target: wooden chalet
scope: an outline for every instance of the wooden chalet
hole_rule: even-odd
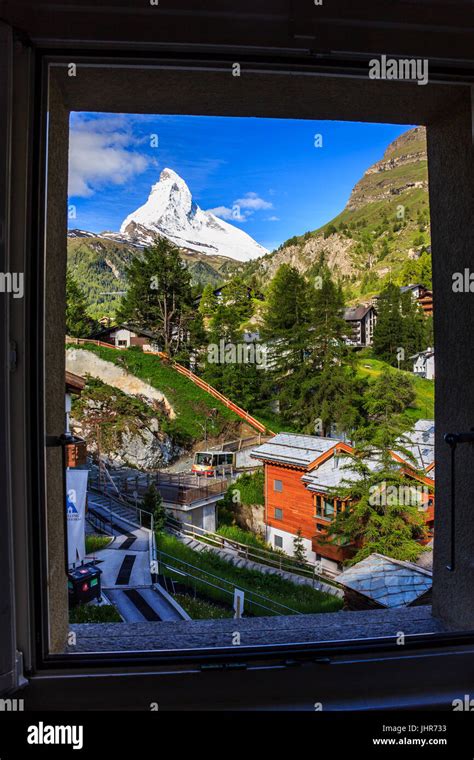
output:
[[[350,455],[355,453],[350,444],[331,438],[284,433],[280,433],[252,452],[251,457],[262,461],[264,470],[266,540],[276,548],[280,548],[290,555],[294,553],[294,538],[300,530],[307,559],[313,562],[320,562],[326,571],[336,573],[342,571],[343,563],[354,555],[357,546],[328,540],[331,524],[339,512],[349,508],[349,500],[333,496],[341,484],[341,492],[346,481],[356,481],[360,475],[350,467]],[[421,486],[426,486],[422,493],[421,504],[429,531],[428,541],[432,535],[434,519],[434,428],[433,420],[420,420],[416,424],[409,443],[402,446],[412,454],[413,462],[408,461],[406,454],[392,452],[393,459],[404,465],[403,472]],[[367,464],[376,471],[378,465],[377,460]]]

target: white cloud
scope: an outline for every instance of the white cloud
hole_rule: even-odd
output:
[[[242,222],[246,220],[247,217],[242,215],[240,209],[236,204],[232,208],[221,206],[210,209],[208,209],[207,213],[211,213],[217,217],[225,220],[238,221]]]
[[[149,158],[133,149],[137,142],[124,119],[119,116],[100,119],[83,119],[77,116],[72,122],[70,134],[69,157],[69,196],[90,197],[99,189],[108,184],[122,185],[131,180],[134,176],[143,172],[149,164]]]
[[[271,202],[266,201],[258,196],[258,194],[253,192],[247,192],[244,197],[236,200],[234,205],[237,205],[244,209],[248,210],[252,213],[257,210],[268,209],[272,208],[273,206]]]
[[[266,218],[266,221],[279,221],[279,217],[274,215]]]
[[[254,192],[248,192],[243,197],[238,199],[233,202],[232,207],[220,206],[208,210],[208,212],[223,219],[238,222],[244,222],[253,214],[257,211],[273,208],[273,204],[260,197]],[[276,221],[276,217],[270,219]]]

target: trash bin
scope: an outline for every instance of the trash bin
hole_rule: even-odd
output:
[[[69,571],[68,576],[68,588],[69,604],[71,607],[82,604],[101,597],[101,581],[100,577],[102,572],[96,565],[86,565]]]

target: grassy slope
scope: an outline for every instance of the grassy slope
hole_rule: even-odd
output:
[[[412,373],[394,368],[389,368],[394,372],[402,372],[408,375],[414,381],[416,396],[415,405],[407,410],[407,414],[414,422],[420,419],[430,419],[434,418],[434,381],[416,377]],[[389,366],[385,362],[375,359],[361,356],[358,365],[358,373],[362,376],[366,376],[369,380],[374,379],[385,369]]]
[[[105,360],[117,364],[144,381],[163,392],[173,407],[177,415],[176,419],[168,424],[166,432],[177,435],[184,443],[202,439],[204,435],[204,425],[207,417],[207,431],[209,436],[217,436],[227,431],[236,435],[241,421],[237,415],[212,396],[178,373],[156,356],[146,354],[139,350],[128,350],[118,351],[112,348],[100,347],[92,344],[82,344],[82,347],[95,353]],[[217,413],[211,416],[211,409],[217,409]],[[74,348],[74,344],[68,344],[68,348]]]
[[[283,579],[277,575],[271,575],[252,570],[237,568],[225,560],[210,552],[198,552],[194,551],[174,537],[166,534],[157,534],[157,548],[202,570],[206,571],[226,580],[230,586],[257,592],[280,604],[286,605],[292,609],[305,614],[322,612],[334,612],[342,607],[342,600],[318,591],[306,585],[297,585]],[[199,588],[200,593],[205,593],[212,600],[229,603],[231,596],[225,593],[202,584]],[[183,582],[183,577],[164,568],[164,572],[178,581]],[[247,610],[251,610],[251,603],[248,594],[245,605]],[[272,613],[265,613],[254,608],[253,612],[260,615]],[[177,561],[177,570],[180,566]]]

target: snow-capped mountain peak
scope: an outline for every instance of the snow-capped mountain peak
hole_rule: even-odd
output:
[[[166,168],[161,171],[159,181],[153,185],[146,203],[130,214],[123,222],[120,228],[120,237],[128,239],[135,244],[148,245],[160,236],[165,237],[179,247],[204,253],[226,256],[239,261],[244,261],[265,255],[268,251],[242,230],[203,210],[193,200],[192,195],[185,181],[172,169]]]

